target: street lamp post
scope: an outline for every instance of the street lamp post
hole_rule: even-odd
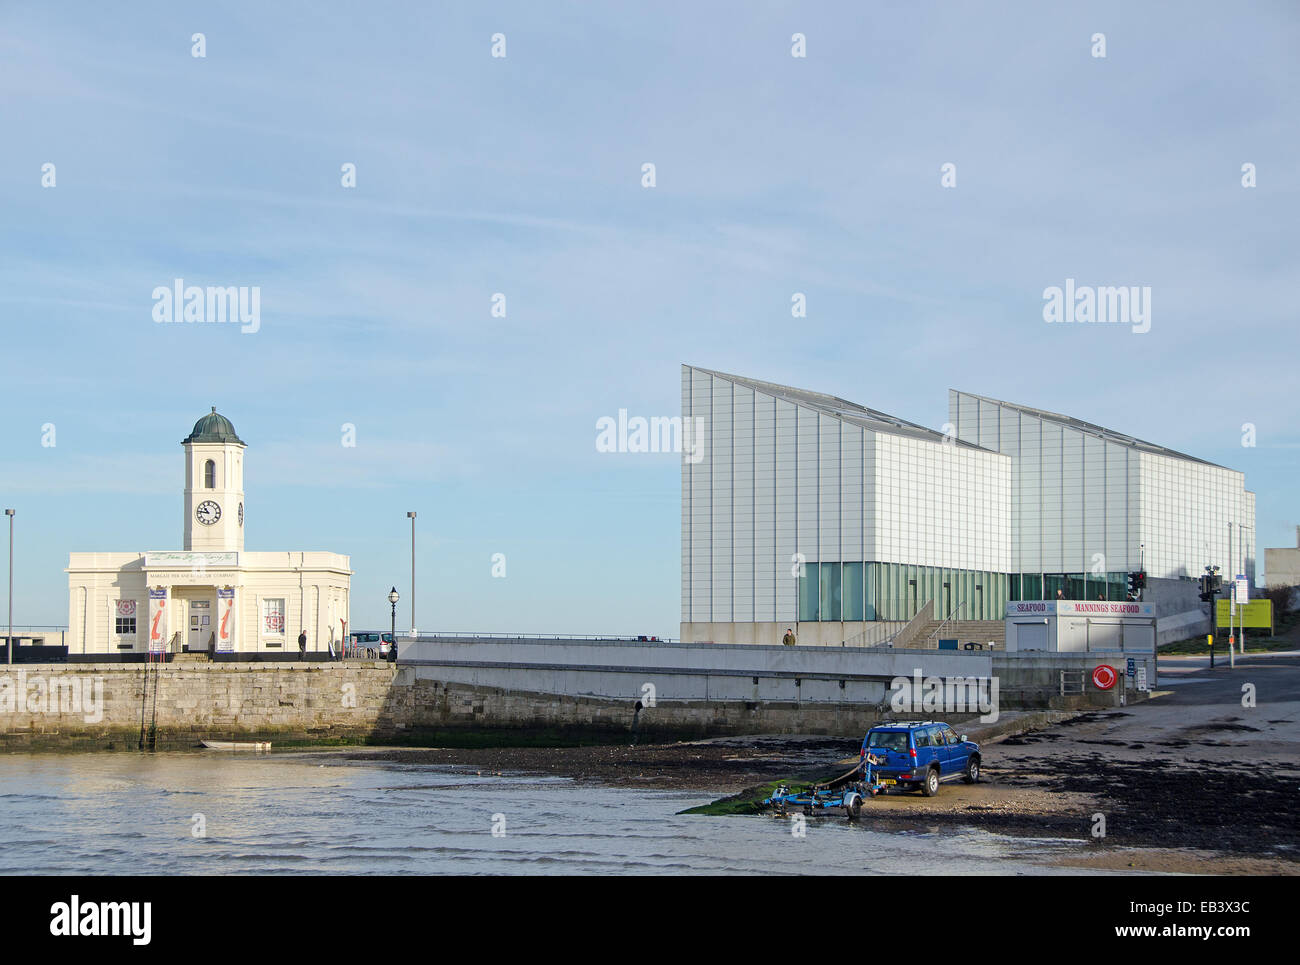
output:
[[[390,648],[396,648],[395,619],[395,612],[397,603],[399,599],[399,595],[394,585],[388,596],[391,606],[391,616],[390,633],[391,637]]]
[[[412,636],[414,636],[416,627],[415,616],[415,521],[417,514],[413,511],[409,511],[406,516],[411,520],[411,572],[410,627]]]
[[[14,647],[13,636],[13,532],[15,509],[5,509],[4,513],[9,519],[9,562],[8,585],[8,631],[6,651],[8,664],[13,664],[13,651]]]

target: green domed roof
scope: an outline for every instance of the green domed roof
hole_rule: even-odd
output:
[[[213,443],[246,445],[238,437],[232,423],[225,417],[217,413],[213,406],[211,412],[198,420],[189,436],[181,444],[198,443]]]

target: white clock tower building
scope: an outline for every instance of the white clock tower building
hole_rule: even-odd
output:
[[[187,551],[242,551],[244,547],[243,530],[244,515],[243,466],[244,442],[239,439],[231,422],[212,408],[211,412],[198,420],[189,436],[183,441],[186,463],[184,504],[185,516],[183,549]]]
[[[68,658],[71,662],[172,660],[190,653],[189,660],[325,660],[338,656],[348,636],[351,569],[348,556],[325,551],[244,551],[244,445],[231,422],[212,408],[182,441],[185,457],[183,549],[142,552],[74,552],[69,554],[69,603]]]

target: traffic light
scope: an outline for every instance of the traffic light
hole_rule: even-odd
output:
[[[1213,584],[1213,578],[1208,574],[1199,577],[1200,591],[1200,597],[1201,602],[1212,602],[1214,598],[1215,594],[1212,588]]]
[[[1137,589],[1144,589],[1146,585],[1146,574],[1144,571],[1140,571],[1135,574],[1137,578]]]
[[[1128,582],[1129,594],[1133,599],[1137,598],[1138,592],[1142,587],[1145,574],[1140,572],[1132,572],[1128,574]]]

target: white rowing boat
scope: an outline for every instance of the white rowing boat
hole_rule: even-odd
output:
[[[231,741],[209,740],[201,740],[202,745],[209,749],[233,751],[270,751],[272,744],[268,741]]]

